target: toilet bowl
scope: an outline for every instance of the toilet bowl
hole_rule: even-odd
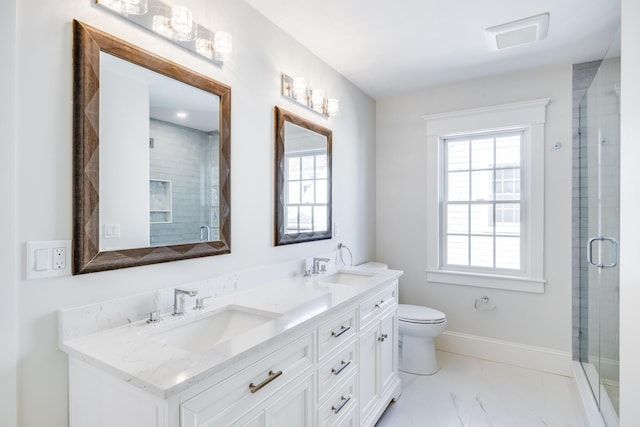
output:
[[[434,338],[445,331],[447,323],[446,315],[438,310],[422,306],[403,304],[398,304],[399,359],[399,369],[404,372],[422,375],[429,375],[434,374],[439,370],[436,356]]]

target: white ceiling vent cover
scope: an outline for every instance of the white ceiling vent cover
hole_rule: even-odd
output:
[[[485,29],[485,36],[487,44],[490,50],[495,51],[533,42],[544,39],[547,35],[549,19],[549,13],[546,13],[538,15]]]

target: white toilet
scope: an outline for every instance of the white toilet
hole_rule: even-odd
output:
[[[433,375],[439,370],[436,357],[434,338],[445,331],[447,323],[446,315],[438,310],[422,306],[403,304],[398,304],[399,357],[399,369],[404,372],[422,375]]]

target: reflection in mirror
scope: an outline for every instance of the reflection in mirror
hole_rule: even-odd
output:
[[[230,249],[230,173],[229,169],[230,135],[230,88],[211,79],[149,53],[87,25],[74,21],[74,274],[228,253]]]
[[[331,154],[332,131],[322,127],[295,115],[275,107],[276,142],[276,168],[275,245],[282,245],[331,238]]]
[[[219,139],[218,120],[220,100],[218,96],[118,58],[105,52],[100,52],[100,79],[101,85],[100,108],[100,220],[101,224],[100,251],[190,243],[215,240],[219,238],[218,215],[218,177]]]

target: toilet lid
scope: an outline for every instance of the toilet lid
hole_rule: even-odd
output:
[[[446,321],[446,315],[438,310],[422,306],[403,304],[398,304],[398,319],[404,321],[415,323],[441,323]]]

